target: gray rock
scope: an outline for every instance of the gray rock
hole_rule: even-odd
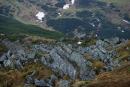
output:
[[[76,62],[77,65],[81,67],[84,67],[86,64],[86,60],[82,57],[84,56],[78,53],[74,52],[73,52],[70,57],[69,60]]]
[[[50,53],[50,55],[53,61],[50,65],[50,67],[56,70],[57,72],[57,70],[61,72],[64,72],[62,73],[68,75],[73,79],[75,79],[76,75],[76,71],[74,67],[66,60],[62,59],[60,55],[57,54],[55,49],[53,49]]]
[[[95,78],[95,72],[92,68],[92,63],[86,59],[84,57],[84,53],[88,53],[88,54],[92,55],[93,60],[98,60],[102,61],[105,65],[104,68],[107,70],[105,71],[110,71],[114,69],[112,68],[119,66],[119,62],[118,60],[114,60],[112,59],[116,56],[116,52],[113,50],[109,51],[105,48],[111,46],[111,47],[115,47],[112,44],[116,42],[111,42],[109,43],[106,41],[98,40],[96,43],[96,45],[94,45],[87,47],[83,47],[75,45],[73,47],[71,44],[67,45],[63,43],[57,43],[54,45],[43,44],[33,45],[31,49],[28,50],[23,47],[17,42],[18,43],[14,42],[14,43],[7,41],[3,41],[3,42],[9,49],[9,51],[1,56],[0,61],[1,62],[3,62],[4,67],[16,68],[19,69],[23,68],[24,64],[29,62],[32,61],[36,63],[38,62],[36,61],[40,61],[45,65],[50,68],[56,73],[62,77],[65,75],[67,75],[72,79],[76,79],[78,75],[79,76],[81,80],[89,80]],[[44,86],[48,85],[49,86],[53,86],[53,82],[58,79],[57,77],[53,75],[48,79],[44,80],[45,79],[39,80],[33,77],[33,75],[29,75],[28,77],[27,75],[26,82],[27,84],[31,84],[35,83],[38,86]],[[44,53],[46,53],[46,55],[44,55],[40,58],[35,58],[36,51],[37,52],[38,52],[41,51]],[[65,81],[61,81],[61,84],[68,83]],[[116,41],[117,43],[118,39],[116,39]],[[62,86],[64,86],[63,84]]]
[[[35,83],[34,84],[38,87],[53,87],[47,83],[43,80],[41,80],[35,79]]]
[[[30,84],[26,84],[25,82],[24,87],[31,87],[31,85]]]
[[[34,50],[33,52],[27,53],[27,58],[30,59],[34,59],[36,54],[36,52]]]
[[[23,69],[23,65],[21,64],[20,60],[16,60],[15,63],[15,65],[17,69]]]
[[[58,87],[70,87],[70,82],[66,80],[60,80],[58,83]]]
[[[83,58],[83,55],[79,54],[80,53],[73,52],[71,56],[70,55],[70,60],[74,62],[79,66],[80,70],[80,79],[85,80],[89,80],[94,78],[95,76],[95,75],[94,71],[90,68],[91,64],[91,63]],[[77,70],[77,72],[78,72],[78,71]]]
[[[4,67],[7,67],[14,68],[14,65],[12,60],[8,59],[9,60],[4,60],[4,61],[3,64],[4,62]]]
[[[51,75],[50,80],[51,84],[52,83],[57,80],[59,79],[54,75]]]
[[[28,84],[32,84],[36,81],[34,81],[34,76],[36,73],[36,71],[33,71],[32,74],[28,75],[27,75],[25,83]]]

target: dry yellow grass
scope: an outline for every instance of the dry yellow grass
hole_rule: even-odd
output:
[[[100,73],[99,76],[98,74],[94,80],[87,81],[83,81],[77,80],[72,84],[72,87],[130,87],[130,62],[128,63],[123,64],[121,67],[120,67],[114,70],[115,71]]]
[[[130,58],[130,41],[127,42],[127,43],[123,45],[116,49],[117,52],[120,60],[127,60],[128,58],[129,56]]]
[[[94,61],[92,65],[94,68],[98,69],[102,69],[103,68],[105,64],[103,62],[99,61]]]
[[[117,69],[114,71],[110,72],[106,72],[98,75],[95,80],[89,83],[88,85],[82,87],[129,87],[130,85],[130,63],[127,64],[123,65],[123,66],[118,69]]]
[[[47,78],[51,76],[52,72],[51,70],[47,68],[40,64],[38,64],[30,63],[30,64],[25,66],[21,71],[15,70],[2,70],[1,68],[0,73],[0,87],[24,87],[24,81],[27,75],[30,74],[35,70],[36,72],[36,76],[35,77],[40,79],[41,78]],[[33,87],[33,85],[31,86]]]

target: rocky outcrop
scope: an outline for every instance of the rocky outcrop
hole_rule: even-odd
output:
[[[57,43],[59,44],[53,47],[45,48],[45,46],[43,45],[41,45],[39,50],[44,51],[48,53],[49,54],[41,58],[42,63],[50,67],[56,72],[60,72],[61,77],[62,76],[65,75],[63,74],[68,75],[73,79],[77,78],[79,76],[80,79],[84,80],[89,79],[93,79],[95,76],[95,72],[93,68],[92,67],[92,62],[84,58],[83,54],[87,53],[91,55],[92,55],[93,60],[98,60],[104,63],[105,64],[104,69],[105,71],[109,71],[114,69],[112,68],[119,66],[118,60],[114,60],[112,59],[116,56],[116,52],[113,50],[108,51],[106,48],[111,45],[110,44],[110,43],[104,42],[106,41],[98,40],[96,43],[96,45],[93,45],[89,47],[79,47],[75,48],[71,45],[66,45],[62,43]],[[111,43],[111,44],[115,43],[116,42]]]
[[[76,45],[69,44],[65,44],[61,42],[59,42],[55,44],[36,44],[29,47],[29,48],[24,45],[22,45],[18,42],[11,42],[7,40],[3,40],[2,43],[6,45],[8,49],[9,49],[7,53],[3,54],[0,59],[1,67],[17,69],[21,69],[25,66],[24,65],[30,63],[28,62],[33,62],[37,63],[41,62],[41,63],[49,68],[59,77],[69,76],[72,80],[78,79],[83,80],[89,80],[94,79],[97,73],[95,70],[95,67],[93,67],[93,61],[99,61],[105,64],[104,65],[104,66],[98,70],[100,71],[98,72],[105,71],[110,71],[119,66],[120,64],[118,60],[113,58],[117,57],[116,56],[115,46],[119,40],[117,39],[111,42],[108,41],[110,40],[97,40],[96,44],[88,47],[84,47],[74,44]],[[27,76],[26,81],[26,85],[33,84],[34,84],[37,86],[44,86],[53,87],[54,84],[53,83],[57,78],[55,75],[51,77],[48,79],[41,79],[35,78],[34,74],[35,72],[32,74]],[[62,85],[63,87],[67,87],[69,84],[70,83],[66,81],[62,81],[58,83],[60,84],[58,85]],[[91,55],[91,59],[86,58],[83,54],[87,54]],[[111,49],[108,50],[109,47],[113,48],[110,50]],[[63,85],[65,84],[61,84],[65,82],[67,84]]]
[[[74,67],[73,68],[72,64],[70,64],[67,60],[61,59],[63,58],[54,51],[56,50],[52,50],[50,53],[50,56],[48,57],[43,57],[42,60],[44,64],[50,67],[56,72],[60,74],[62,77],[64,74],[68,75],[73,79],[77,78],[76,77],[76,71]]]
[[[93,70],[92,70],[90,66],[91,66],[91,62],[88,61],[84,59],[83,55],[75,51],[74,50],[71,45],[64,45],[63,43],[59,45],[54,47],[54,48],[51,49],[47,56],[42,57],[42,60],[43,64],[44,64],[50,67],[56,72],[60,72],[61,76],[65,75],[69,75],[69,77],[73,78],[71,79],[76,79],[78,76],[79,75],[82,80],[89,79],[90,79],[94,78],[95,74]]]
[[[24,67],[22,66],[28,62],[28,60],[33,59],[34,62],[35,55],[35,51],[28,51],[23,47],[18,43],[20,42],[15,42],[13,43],[7,40],[3,40],[3,42],[2,43],[6,45],[8,49],[9,49],[7,53],[3,54],[0,59],[0,61],[2,64],[2,66],[11,68],[15,69],[14,68],[20,69]]]
[[[109,51],[105,49],[110,46],[114,46],[115,42],[111,42],[111,44],[103,41],[101,40],[99,40],[95,43],[97,44],[89,47],[83,48],[82,53],[88,53],[93,56],[91,57],[95,60],[99,60],[103,62],[104,64],[105,62],[105,69],[108,71],[112,70],[113,68],[119,66],[118,60],[113,60],[114,56],[115,58],[116,56],[117,55],[115,50],[114,49],[116,48],[111,48],[113,49]]]

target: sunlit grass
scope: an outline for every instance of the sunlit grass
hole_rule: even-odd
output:
[[[24,66],[24,68],[20,70],[11,70],[1,69],[0,72],[0,87],[24,87],[24,84],[26,76],[30,74],[34,71],[36,71],[35,78],[40,79],[47,78],[51,76],[52,72],[51,70],[45,67],[41,64],[40,63],[36,64],[35,63],[31,63],[29,64]],[[35,87],[33,85],[30,87]]]
[[[62,37],[64,35],[62,33],[54,31],[45,30],[37,26],[24,24],[12,18],[7,17],[3,16],[0,15],[0,33],[3,33],[8,35],[9,33],[9,35],[12,34],[10,35],[15,34],[17,35],[22,34],[35,36],[39,36],[49,38],[57,39]]]

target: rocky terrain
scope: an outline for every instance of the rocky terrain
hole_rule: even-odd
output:
[[[129,53],[127,53],[127,50],[129,50],[129,40],[120,39],[118,38],[99,40],[97,39],[95,44],[88,46],[83,45],[83,46],[76,43],[71,44],[69,43],[64,43],[60,41],[52,42],[52,40],[50,44],[50,41],[45,43],[45,41],[43,42],[38,43],[38,40],[36,43],[28,42],[28,39],[23,39],[21,43],[21,41],[15,41],[13,42],[7,39],[1,39],[1,49],[0,54],[1,54],[0,58],[1,72],[0,70],[1,80],[0,85],[3,87],[34,87],[32,86],[41,87],[69,87],[74,84],[76,84],[75,82],[76,80],[83,81],[90,81],[98,77],[95,77],[101,73],[112,71],[123,65],[125,61],[129,61]],[[124,54],[120,54],[120,49],[124,50]],[[7,50],[2,50],[2,48]],[[103,86],[98,86],[101,87],[105,87]],[[2,77],[4,80],[2,81]],[[15,81],[17,82],[12,82]]]
[[[130,83],[130,29],[130,5],[129,7],[130,1],[128,0],[0,0],[0,87],[129,87]]]

